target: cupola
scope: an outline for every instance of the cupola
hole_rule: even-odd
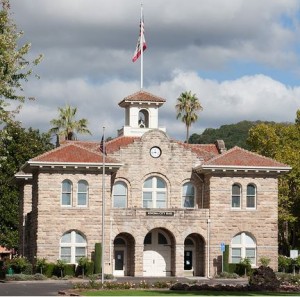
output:
[[[166,132],[166,128],[162,127],[158,127],[158,108],[162,106],[165,102],[165,99],[154,95],[148,92],[140,91],[128,96],[122,100],[119,104],[119,106],[125,109],[125,124],[123,128],[118,131],[118,136],[141,136],[146,132],[152,129],[158,129]]]

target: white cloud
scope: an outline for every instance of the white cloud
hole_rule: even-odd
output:
[[[255,120],[293,121],[299,104],[299,86],[289,87],[288,79],[292,77],[296,82],[299,63],[297,47],[299,38],[299,17],[300,2],[296,0],[233,0],[229,1],[219,0],[206,1],[152,0],[144,3],[144,7],[147,48],[144,57],[144,88],[168,100],[160,112],[160,124],[167,126],[170,136],[184,139],[185,131],[184,125],[176,120],[175,103],[180,93],[189,90],[197,94],[204,108],[197,123],[192,128],[192,132],[201,132],[204,128],[213,127],[246,119]],[[36,70],[41,77],[39,81],[31,80],[26,86],[26,94],[38,98],[35,102],[27,103],[20,115],[24,124],[47,131],[50,127],[48,122],[57,115],[57,107],[69,103],[78,108],[78,116],[88,118],[94,139],[100,138],[103,124],[107,127],[107,135],[116,136],[116,130],[122,127],[124,122],[122,109],[117,105],[120,100],[139,89],[140,66],[138,62],[132,64],[131,59],[137,41],[138,33],[140,1],[106,0],[11,0],[13,17],[19,28],[25,31],[23,40],[32,42],[31,57],[42,52],[46,57]],[[240,65],[248,64],[252,70],[236,68],[235,64]],[[273,71],[287,81],[282,82],[272,76]],[[218,76],[222,72],[222,81]]]

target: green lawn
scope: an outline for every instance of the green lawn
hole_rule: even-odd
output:
[[[182,291],[160,290],[100,290],[96,291],[90,291],[80,292],[80,296],[184,296],[226,296],[299,296],[299,293],[285,293],[263,292],[238,292],[216,291]]]

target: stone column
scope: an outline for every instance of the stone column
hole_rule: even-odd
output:
[[[179,277],[183,277],[184,275],[184,244],[177,244],[175,247],[175,276]]]
[[[143,275],[143,255],[144,245],[136,245],[135,248],[135,269],[134,276],[138,277],[142,277]]]

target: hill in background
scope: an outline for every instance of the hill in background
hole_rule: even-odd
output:
[[[216,129],[212,128],[206,128],[202,134],[197,134],[195,133],[191,135],[189,139],[189,143],[198,144],[206,144],[213,143],[217,140],[220,139],[224,140],[227,150],[235,146],[238,146],[249,150],[250,149],[246,141],[248,137],[248,132],[253,126],[264,123],[267,124],[275,124],[275,122],[257,121],[248,121],[244,120],[235,124],[223,125]]]

